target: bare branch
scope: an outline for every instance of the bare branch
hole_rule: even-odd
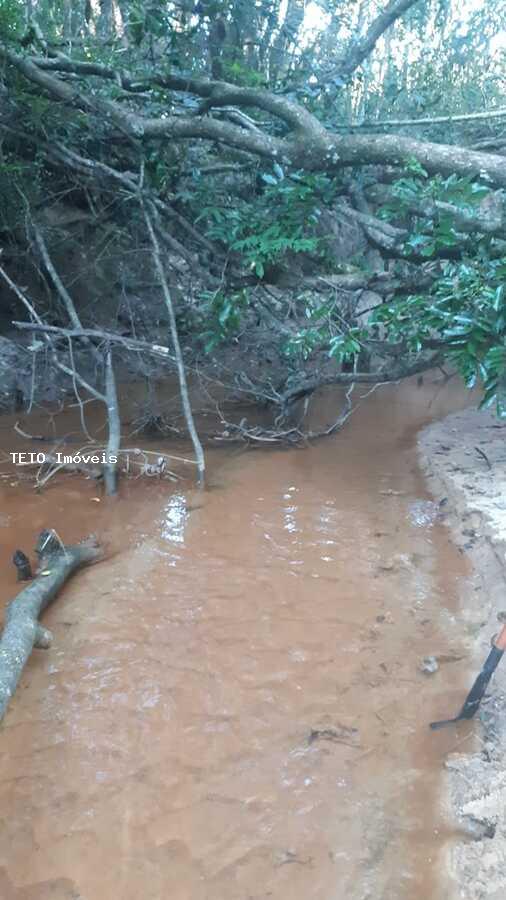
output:
[[[480,232],[484,234],[504,234],[506,227],[506,201],[500,192],[489,194],[482,202],[483,206],[479,206],[476,210],[461,209],[453,204],[442,201],[422,201],[419,206],[410,203],[408,209],[419,216],[433,218],[442,214],[452,218],[457,231],[467,233]]]
[[[75,370],[68,367],[59,360],[50,338],[46,333],[44,337],[51,353],[54,365],[62,372],[74,379],[96,399],[106,403],[105,396],[98,391],[92,386],[87,383]],[[32,305],[27,298],[15,283],[10,278],[5,270],[0,265],[0,274],[19,299],[27,309],[35,322],[39,327],[45,324]],[[32,327],[34,323],[25,323]]]
[[[335,78],[345,83],[349,80],[358,67],[368,58],[374,49],[378,40],[393,23],[418,2],[418,0],[391,0],[384,9],[371,24],[363,38],[352,44],[341,61],[322,77],[320,84],[322,85]]]
[[[60,278],[53,264],[48,252],[42,233],[36,224],[32,222],[32,226],[38,248],[40,252],[45,266],[48,271],[68,314],[70,321],[75,329],[81,329],[81,323],[77,314],[73,301]]]
[[[484,120],[506,118],[506,106],[488,111],[444,116],[408,119],[398,119],[370,121],[359,123],[348,123],[341,126],[336,126],[340,129],[357,129],[368,130],[383,127],[388,128],[392,127],[427,126]],[[474,149],[486,148],[489,144],[494,147],[501,142],[497,139],[481,142]]]
[[[117,467],[121,438],[121,424],[115,378],[112,360],[112,353],[110,348],[107,353],[106,364],[105,392],[107,403],[108,431],[108,440],[106,454],[107,461],[104,466],[104,482],[107,495],[112,496],[117,493]]]
[[[174,308],[162,260],[159,242],[149,213],[146,206],[142,204],[144,216],[151,242],[155,267],[159,277],[163,295],[169,317],[171,337],[174,349],[178,374],[181,398],[185,418],[194,449],[197,463],[199,484],[203,487],[205,476],[205,459],[203,450],[194,421],[189,394],[184,362],[178,332]]]
[[[285,404],[314,391],[325,385],[361,383],[370,384],[395,382],[438,366],[442,360],[442,354],[438,352],[433,354],[428,358],[418,359],[411,363],[394,367],[389,370],[363,373],[357,372],[337,372],[326,375],[318,374],[301,379],[286,389],[282,396]]]
[[[126,349],[146,352],[163,359],[175,362],[175,357],[170,354],[169,349],[165,346],[127,337],[111,332],[93,329],[68,329],[43,324],[14,321],[11,323],[20,330],[41,332],[45,333],[58,335],[69,338],[80,338],[87,337],[109,343],[117,343],[123,345]]]

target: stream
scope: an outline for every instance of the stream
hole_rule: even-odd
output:
[[[209,453],[210,489],[200,494],[188,480],[174,484],[142,478],[123,485],[119,501],[105,503],[93,482],[71,474],[55,480],[39,495],[5,463],[0,471],[0,600],[5,603],[18,590],[10,557],[17,546],[29,551],[40,528],[53,525],[68,544],[93,530],[106,545],[107,560],[76,575],[43,618],[56,637],[50,651],[34,651],[0,733],[0,896],[5,900],[371,900],[445,900],[453,896],[444,853],[456,834],[443,809],[444,759],[449,752],[465,749],[470,731],[429,732],[429,721],[456,713],[469,680],[469,658],[458,610],[469,577],[468,564],[453,544],[437,503],[428,494],[417,462],[416,435],[421,426],[471,402],[458,384],[429,375],[420,386],[415,380],[371,392],[340,433],[306,448],[248,452],[230,448]],[[3,451],[28,448],[4,417],[0,432]],[[329,391],[318,400],[317,417],[331,422],[336,397]],[[433,676],[420,672],[421,659],[432,654],[443,660]]]

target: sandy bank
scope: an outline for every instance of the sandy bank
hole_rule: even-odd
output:
[[[462,612],[469,636],[470,663],[469,686],[488,652],[491,638],[499,629],[498,617],[506,608],[506,424],[500,422],[490,413],[470,409],[453,414],[424,430],[419,436],[419,447],[423,466],[433,493],[437,499],[447,498],[445,517],[461,552],[469,554],[474,570],[473,582]],[[449,850],[451,872],[458,884],[459,896],[468,900],[504,900],[506,896],[506,661],[499,666],[480,711],[480,721],[474,724],[476,739],[471,753],[469,740],[462,740],[462,749],[450,755],[446,763],[449,774],[449,800],[453,813],[467,835],[453,845]],[[441,710],[442,715],[456,714],[458,709]]]

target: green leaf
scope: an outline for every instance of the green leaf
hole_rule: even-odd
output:
[[[495,402],[497,394],[497,381],[488,387],[484,394],[484,396],[479,405],[479,409],[485,409],[490,407]]]
[[[501,283],[497,288],[495,292],[493,303],[494,310],[498,311],[504,302],[505,285]]]
[[[414,157],[409,157],[406,163],[406,170],[413,174],[424,178],[428,178],[428,173],[423,167],[419,161]]]

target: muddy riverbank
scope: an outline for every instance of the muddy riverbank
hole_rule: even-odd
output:
[[[488,653],[491,638],[499,629],[498,619],[506,608],[506,425],[491,414],[472,409],[455,413],[426,429],[420,436],[419,443],[422,461],[434,496],[448,498],[446,519],[457,545],[472,563],[474,584],[462,609],[471,663],[467,683],[468,688]],[[473,725],[476,738],[474,752],[456,752],[447,759],[451,812],[467,831],[474,836],[474,840],[458,841],[449,848],[450,869],[459,886],[459,896],[468,900],[503,900],[506,894],[506,668],[503,661],[482,704],[479,719]],[[441,715],[452,715],[460,708],[458,703],[452,708],[440,710]]]
[[[108,560],[74,577],[44,619],[56,637],[51,651],[34,653],[2,728],[0,744],[0,894],[7,899],[158,900],[259,900],[266,897],[321,900],[448,900],[453,893],[445,862],[460,834],[441,803],[443,766],[448,754],[472,741],[473,731],[430,735],[427,722],[457,705],[469,675],[470,637],[460,612],[472,583],[469,565],[454,543],[417,465],[416,433],[421,427],[470,402],[461,390],[434,377],[373,392],[341,433],[303,450],[210,455],[211,490],[199,495],[189,484],[131,483],[117,503],[98,502],[96,484],[68,476],[39,495],[8,471],[0,481],[2,601],[17,589],[8,559],[17,546],[29,547],[37,530],[50,523],[70,542],[93,529],[109,548]],[[336,400],[329,393],[320,399],[318,417],[332,421]],[[420,671],[421,659],[437,655],[441,670],[432,678]]]

